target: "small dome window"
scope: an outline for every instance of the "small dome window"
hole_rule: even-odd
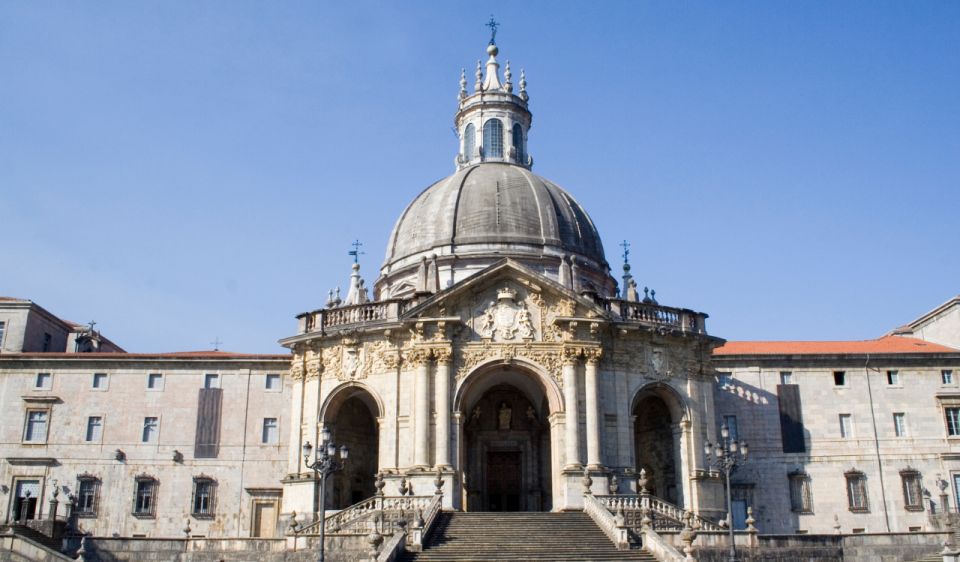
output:
[[[526,153],[524,143],[522,128],[520,124],[514,124],[512,131],[512,140],[513,146],[516,152],[516,161],[522,165],[526,165]]]
[[[486,158],[503,158],[503,123],[498,119],[490,119],[484,123],[483,130],[483,145]]]
[[[464,131],[463,148],[463,157],[464,161],[469,161],[474,158],[476,150],[476,135],[475,126],[471,123],[466,126]]]

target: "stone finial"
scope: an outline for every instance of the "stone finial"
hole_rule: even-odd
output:
[[[383,536],[374,528],[367,536],[367,541],[370,547],[369,554],[371,561],[376,561],[380,546],[383,542]]]
[[[337,286],[334,293],[334,306],[340,306],[343,302],[340,295],[341,291],[341,290],[340,286]]]
[[[377,475],[376,473],[375,486],[377,491],[376,494],[378,496],[383,496],[384,494],[383,489],[385,485],[384,475],[382,471],[378,471]]]
[[[483,90],[483,85],[482,78],[483,80],[482,66],[482,62],[478,59],[475,74],[476,80],[474,88],[475,92],[479,92]]]
[[[290,522],[288,526],[292,534],[296,534],[299,524],[297,520],[297,515],[298,515],[296,511],[292,511],[290,515]]]
[[[617,474],[613,473],[609,481],[608,485],[608,489],[611,495],[617,495],[619,490],[619,483]]]
[[[656,304],[655,305],[659,304],[656,299],[656,291],[652,289],[651,290],[650,296],[652,304]]]
[[[625,300],[632,302],[638,302],[639,300],[638,292],[636,282],[632,279],[630,279],[627,286],[626,291]]]
[[[407,494],[408,488],[409,490],[407,481],[405,477],[402,477],[398,489],[400,496],[406,496]]]
[[[638,492],[642,495],[647,495],[648,493],[647,485],[649,481],[647,475],[646,470],[642,467],[639,473],[637,481]]]
[[[617,528],[622,528],[626,526],[625,520],[625,516],[623,508],[622,502],[618,502],[617,507],[615,514],[615,524]]]
[[[837,514],[834,514],[834,523],[833,527],[835,531],[835,534],[840,535],[842,531],[842,528]]]
[[[504,75],[505,81],[503,86],[504,90],[508,92],[512,92],[513,88],[512,79],[512,73],[510,67],[510,62],[506,60]]]
[[[527,81],[526,83],[525,73],[524,69],[521,69],[521,72],[519,86],[520,87],[519,96],[523,101],[528,101],[529,97],[526,91]]]
[[[187,518],[185,526],[182,530],[184,534],[186,539],[190,539],[190,534],[192,530],[190,526],[189,518]]]
[[[347,296],[344,302],[345,305],[354,305],[366,303],[366,290],[364,286],[364,281],[359,274],[360,266],[358,262],[352,263],[352,271],[350,277],[350,283]]]
[[[84,560],[89,551],[87,541],[88,536],[83,536],[80,543],[80,547],[77,552],[76,560]]]
[[[331,308],[335,306],[334,301],[334,293],[333,289],[330,289],[328,293],[328,298],[326,304],[326,308]]]
[[[465,69],[462,68],[460,78],[459,84],[460,88],[458,96],[458,100],[462,101],[466,98],[468,94],[467,89],[467,82],[465,74]]]
[[[649,289],[648,287],[644,287],[644,295],[645,295],[642,301],[644,303],[648,303],[646,304],[652,303],[652,299],[650,297],[649,293]]]
[[[683,545],[683,551],[685,555],[684,562],[696,562],[692,555],[693,549],[692,544],[697,535],[696,529],[692,523],[693,517],[692,513],[688,511],[684,511],[683,518],[684,525],[680,535],[680,539]]]
[[[443,495],[443,489],[444,481],[442,477],[442,470],[437,467],[436,476],[434,480],[435,490],[435,495]]]
[[[591,489],[593,481],[590,475],[589,468],[585,467],[583,471],[582,482],[584,490],[584,495],[589,495],[592,493]]]
[[[752,506],[747,506],[747,517],[745,521],[747,525],[747,532],[752,533],[757,533],[758,531],[756,527],[754,526],[755,520],[753,516],[753,511]]]

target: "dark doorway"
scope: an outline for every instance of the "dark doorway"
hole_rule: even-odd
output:
[[[37,515],[37,505],[40,489],[40,484],[39,480],[21,480],[16,482],[15,492],[15,496],[13,504],[13,511],[11,519],[17,521],[34,520]]]
[[[520,511],[522,486],[522,467],[520,451],[491,451],[487,453],[486,473],[487,506],[489,511]]]
[[[334,441],[339,445],[346,445],[349,449],[349,460],[342,471],[335,472],[332,478],[332,486],[328,484],[326,509],[344,509],[376,494],[375,478],[378,468],[378,425],[376,419],[376,406],[371,407],[372,399],[363,391],[358,391],[338,404],[328,424],[332,428]]]
[[[640,398],[634,409],[635,423],[635,437],[636,471],[645,470],[648,480],[647,488],[651,494],[675,504],[682,505],[682,500],[678,486],[678,456],[679,444],[678,427],[672,418],[669,408],[663,399],[653,394]]]

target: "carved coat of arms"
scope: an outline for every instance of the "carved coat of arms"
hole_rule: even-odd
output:
[[[346,380],[361,378],[365,361],[364,358],[363,349],[359,347],[344,346],[341,365],[342,378]]]
[[[491,301],[480,317],[478,332],[482,338],[489,338],[501,341],[507,341],[517,339],[534,339],[535,331],[529,309],[523,301],[518,304],[516,300],[517,294],[515,290],[508,288],[498,290],[497,301]]]

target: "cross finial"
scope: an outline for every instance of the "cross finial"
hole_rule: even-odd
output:
[[[91,320],[88,325],[90,331],[93,332],[95,327],[96,323],[95,321]]]
[[[351,245],[355,249],[348,251],[348,255],[353,256],[354,260],[354,263],[358,263],[359,255],[365,254],[365,252],[360,251],[360,247],[364,244],[359,241],[360,240],[355,240]]]
[[[218,335],[214,341],[210,342],[214,347],[214,351],[219,351],[219,346],[223,343],[220,339]]]
[[[631,244],[627,240],[623,240],[619,245],[623,248],[622,256],[625,264],[629,264],[629,256],[630,252],[629,248]]]
[[[500,25],[494,18],[491,14],[489,22],[485,25],[491,29],[491,38],[489,44],[494,46],[497,29]]]

